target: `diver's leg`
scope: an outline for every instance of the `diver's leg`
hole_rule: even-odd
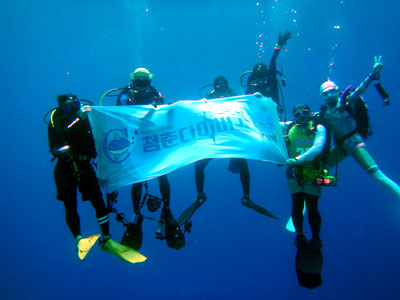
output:
[[[211,160],[212,159],[202,159],[204,160],[197,161],[195,164],[195,181],[198,194],[202,194],[204,189],[204,183],[205,179],[204,170],[205,168]]]
[[[164,203],[164,207],[168,208],[169,210],[170,204],[170,185],[168,180],[167,175],[162,175],[157,178],[159,183],[160,191]]]
[[[292,219],[296,232],[295,245],[299,248],[306,248],[307,242],[307,240],[303,232],[303,218],[304,220],[303,214],[305,195],[303,192],[299,192],[291,195],[292,197]]]
[[[319,234],[320,234],[321,222],[321,216],[319,212],[318,205],[318,203],[319,197],[314,195],[308,194],[305,193],[306,205],[310,227],[312,232],[312,238],[315,239],[319,240],[320,239]]]
[[[376,180],[385,186],[395,194],[400,199],[400,187],[393,181],[384,174],[379,168],[371,156],[364,147],[356,150],[352,155],[355,159],[364,169],[370,175]]]
[[[131,196],[133,205],[134,213],[137,215],[141,214],[140,213],[140,203],[142,195],[142,188],[143,182],[139,182],[132,185],[131,192]]]
[[[95,173],[91,165],[83,165],[81,168],[84,170],[83,175],[78,183],[78,187],[84,201],[89,200],[96,212],[96,217],[102,233],[104,240],[110,238],[109,225],[109,218],[108,211],[106,207],[100,187]]]
[[[109,224],[109,217],[108,212],[104,203],[104,201],[100,193],[100,196],[96,197],[97,198],[90,199],[90,201],[96,212],[97,221],[100,227],[103,237],[105,240],[110,237]]]
[[[58,161],[55,167],[54,172],[54,178],[56,186],[57,192],[57,199],[63,201],[65,209],[65,219],[67,225],[74,237],[78,241],[82,237],[81,232],[80,222],[80,218],[77,209],[77,184],[71,169],[69,165]]]
[[[330,169],[334,167],[339,164],[342,160],[344,160],[347,156],[344,152],[340,147],[336,147],[332,150],[331,150],[329,154],[326,162],[325,165],[327,167]]]
[[[65,209],[65,217],[67,225],[69,228],[75,239],[80,239],[76,237],[82,237],[80,225],[80,220],[79,215],[77,209],[77,201],[76,197],[72,198],[63,200],[64,205]]]
[[[303,234],[303,220],[304,198],[304,194],[303,192],[299,192],[291,195],[292,197],[292,216],[293,224],[295,228],[297,234]]]
[[[239,166],[240,172],[240,179],[242,186],[244,197],[249,196],[250,190],[250,175],[248,165],[248,163],[246,159],[238,159]]]
[[[181,214],[178,218],[177,221],[180,226],[187,224],[191,224],[190,219],[199,207],[203,205],[207,199],[206,195],[203,191],[204,185],[204,169],[212,159],[204,159],[195,163],[195,181],[198,194],[196,198],[193,203],[188,206]]]

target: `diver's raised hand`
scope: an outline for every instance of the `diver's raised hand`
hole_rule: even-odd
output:
[[[282,34],[280,31],[278,38],[278,43],[277,43],[279,47],[284,47],[282,46],[286,45],[287,41],[291,36],[291,31],[287,30]]]
[[[373,69],[370,75],[370,78],[375,80],[379,79],[380,73],[383,67],[382,58],[382,56],[375,56],[374,58],[374,62]]]

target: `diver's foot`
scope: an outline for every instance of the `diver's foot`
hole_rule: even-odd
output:
[[[298,234],[296,237],[294,244],[298,249],[306,249],[308,247],[307,240],[304,234]]]
[[[114,255],[127,262],[132,263],[136,263],[145,261],[147,258],[138,252],[131,248],[118,243],[117,243],[110,238],[106,240],[102,246],[102,249],[107,252]]]
[[[89,252],[101,235],[97,234],[87,238],[83,238],[82,236],[78,236],[77,239],[77,249],[78,255],[81,260],[83,260]]]
[[[242,205],[246,206],[250,208],[253,208],[250,205],[252,202],[249,196],[247,195],[243,196],[241,199]]]
[[[165,237],[167,244],[169,248],[178,249],[176,250],[180,249],[185,246],[185,238],[183,233],[182,232],[178,223],[174,218],[172,212],[168,209],[164,208],[161,216],[164,222],[164,229]]]
[[[198,193],[198,194],[195,201],[194,202],[198,204],[200,206],[206,202],[207,198],[205,193]]]
[[[199,193],[196,198],[194,202],[182,212],[182,214],[178,217],[177,221],[179,225],[179,226],[183,226],[185,224],[190,221],[190,219],[199,207],[203,205],[206,202],[207,198],[205,193]]]
[[[108,235],[103,235],[102,239],[103,241],[104,242],[105,242],[112,237],[111,236],[110,234],[106,234]]]
[[[263,207],[253,202],[248,195],[245,195],[241,200],[243,205],[254,210],[259,213],[268,217],[278,220],[281,220]]]
[[[322,247],[322,242],[320,238],[318,237],[314,238],[314,237],[310,239],[307,244],[310,249],[311,250],[315,251],[319,251]]]
[[[131,224],[138,225],[136,226],[141,226],[142,223],[144,219],[143,215],[139,212],[137,213],[135,213],[132,219],[133,220]]]

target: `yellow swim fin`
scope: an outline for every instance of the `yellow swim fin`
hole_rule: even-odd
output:
[[[96,234],[87,238],[81,238],[78,243],[77,245],[78,251],[78,255],[81,260],[83,260],[89,252],[90,250],[100,237],[100,234]]]
[[[129,247],[120,244],[116,242],[111,239],[108,239],[103,246],[103,250],[111,254],[113,254],[125,261],[131,263],[136,263],[145,261],[147,258],[135,250]]]

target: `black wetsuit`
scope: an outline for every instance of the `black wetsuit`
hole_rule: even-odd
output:
[[[119,95],[117,101],[117,105],[149,105],[147,104],[159,105],[164,104],[164,99],[160,93],[152,86],[149,86],[145,92],[140,92],[133,87],[135,86],[127,86]],[[160,187],[160,191],[162,198],[164,201],[164,207],[169,208],[170,204],[170,185],[166,174],[161,176],[157,177]],[[142,190],[143,182],[139,182],[132,185],[131,194],[133,205],[134,210],[135,214],[140,214],[140,203],[142,195]]]
[[[299,192],[291,195],[292,197],[292,217],[293,223],[297,233],[303,233],[303,218],[304,220],[303,214],[304,204],[306,201],[306,206],[310,228],[312,232],[312,237],[319,239],[319,237],[321,226],[321,216],[318,208],[318,204],[319,196],[313,195],[303,192]]]
[[[108,214],[98,182],[96,175],[91,163],[91,160],[96,157],[96,152],[93,137],[88,119],[81,120],[75,115],[69,115],[61,113],[61,109],[57,109],[53,116],[53,124],[49,124],[48,129],[48,135],[50,150],[53,155],[57,158],[57,163],[54,170],[54,177],[57,190],[57,199],[64,202],[66,214],[66,222],[74,237],[81,235],[80,220],[77,209],[77,189],[79,189],[83,201],[89,200],[96,211],[96,216],[102,231],[103,235],[109,235],[109,229]],[[60,154],[57,149],[64,146],[69,146],[69,153]]]
[[[247,81],[248,86],[246,90],[246,94],[253,94],[257,92],[261,93],[263,96],[272,98],[275,103],[280,107],[279,94],[279,89],[277,77],[276,61],[279,53],[280,52],[280,48],[275,47],[273,54],[270,61],[269,69],[267,74],[261,78],[257,78],[253,72],[250,76]]]
[[[121,105],[144,105],[153,104],[157,105],[164,104],[164,100],[162,96],[153,86],[149,86],[145,92],[140,92],[132,86],[127,86],[129,87],[124,88],[118,96],[116,105],[120,106]]]

